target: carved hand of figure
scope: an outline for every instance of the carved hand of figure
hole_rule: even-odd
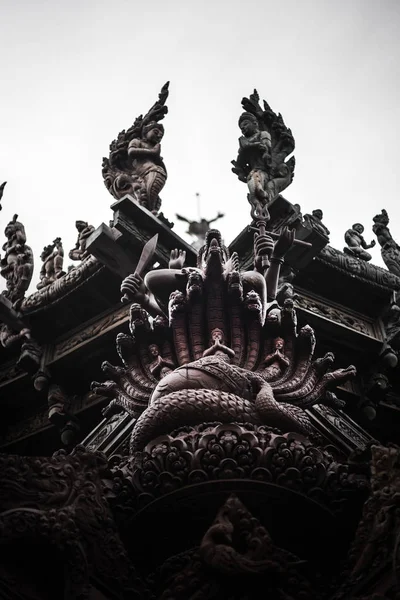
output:
[[[279,237],[274,246],[273,254],[273,258],[277,258],[279,259],[283,258],[288,251],[292,247],[295,237],[295,229],[290,230],[288,227],[284,227],[281,232]]]
[[[273,241],[271,237],[267,235],[256,235],[254,241],[255,262],[255,266],[257,270],[262,270],[264,257],[270,257],[274,247]]]
[[[146,294],[146,290],[145,285],[143,279],[139,275],[135,274],[131,274],[124,279],[121,285],[120,290],[123,295],[122,301],[126,300],[130,301],[134,300],[140,303],[145,299]]]
[[[233,166],[231,170],[232,170],[232,172],[238,176],[239,180],[245,183],[247,182],[247,177],[246,173],[242,167],[238,165],[237,161],[232,160],[231,163]]]
[[[186,257],[186,251],[183,250],[173,249],[170,254],[169,267],[171,269],[182,269],[185,263]]]

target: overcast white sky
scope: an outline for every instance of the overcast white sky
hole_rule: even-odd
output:
[[[343,232],[357,220],[365,225],[367,242],[372,241],[372,217],[384,207],[389,211],[391,232],[400,244],[400,175],[399,164],[400,104],[399,70],[400,60],[400,3],[396,0],[265,0],[139,1],[135,0],[2,0],[0,7],[0,38],[1,42],[0,181],[8,180],[0,212],[1,245],[4,227],[16,212],[24,224],[36,261],[34,284],[38,281],[41,249],[57,236],[62,236],[68,266],[68,251],[76,241],[75,219],[85,219],[95,226],[110,220],[112,199],[103,184],[100,166],[112,139],[152,105],[164,81],[170,80],[169,112],[164,121],[166,131],[161,150],[170,176],[162,193],[164,214],[173,220],[176,211],[197,218],[195,192],[201,193],[203,217],[212,218],[219,210],[227,214],[218,224],[228,244],[250,220],[246,186],[230,172],[230,161],[236,157],[241,98],[256,88],[276,112],[280,112],[295,136],[297,165],[294,183],[283,193],[291,202],[300,204],[304,213],[322,207],[333,246],[343,249]],[[382,264],[379,248],[374,248],[373,263]],[[174,229],[182,235],[185,224],[177,222]]]

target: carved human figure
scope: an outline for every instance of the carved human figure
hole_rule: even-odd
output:
[[[311,214],[305,214],[304,217],[305,225],[321,234],[323,237],[329,238],[330,232],[326,226],[322,223],[323,215],[323,211],[320,209],[314,209]]]
[[[295,145],[292,133],[286,126],[281,115],[274,112],[265,100],[262,109],[259,103],[260,99],[256,89],[251,96],[242,99],[242,106],[245,111],[239,118],[239,126],[243,135],[239,138],[239,149],[236,161],[232,161],[233,166],[232,170],[240,180],[247,183],[249,191],[248,200],[251,205],[251,215],[254,220],[263,215],[268,216],[267,208],[291,182],[294,174],[295,160],[293,156],[286,161],[287,157],[293,152]]]
[[[262,368],[261,375],[268,381],[276,379],[283,374],[283,373],[289,365],[289,359],[285,355],[284,351],[285,343],[281,336],[274,339],[273,352],[267,355],[260,366]]]
[[[387,211],[384,209],[380,213],[373,218],[374,224],[372,228],[381,247],[381,252],[382,258],[386,265],[389,271],[400,277],[400,248],[393,238],[388,227],[389,219]]]
[[[75,224],[76,228],[78,232],[78,236],[76,244],[74,249],[70,250],[69,255],[70,260],[82,260],[87,257],[86,248],[87,239],[94,230],[94,226],[90,225],[86,222],[81,220],[77,220]]]
[[[247,183],[249,190],[249,200],[255,215],[261,213],[263,207],[267,204],[268,198],[266,187],[269,177],[271,139],[271,135],[266,131],[260,131],[257,118],[252,114],[248,112],[244,112],[240,117],[238,123],[243,135],[239,139],[239,147],[238,156],[234,164],[234,171],[238,176],[240,180]]]
[[[163,358],[160,354],[159,347],[155,344],[151,344],[149,347],[149,353],[154,359],[149,367],[151,373],[156,377],[161,379],[173,370],[175,366],[173,362]]]
[[[222,359],[223,360],[228,360],[234,357],[235,353],[232,349],[225,345],[224,341],[224,334],[222,330],[216,327],[211,333],[211,345],[203,353],[203,357],[214,356]]]
[[[104,158],[102,172],[105,184],[110,193],[118,200],[127,194],[131,194],[138,203],[151,211],[154,215],[158,215],[161,204],[159,194],[166,182],[167,172],[161,154],[160,142],[164,134],[164,127],[158,122],[163,119],[168,110],[165,105],[169,91],[168,81],[161,89],[158,99],[145,116],[139,116],[128,130],[123,130],[111,144],[109,158]]]
[[[372,257],[366,250],[375,246],[376,242],[374,240],[369,244],[367,244],[363,236],[364,229],[363,225],[359,223],[355,223],[352,228],[347,230],[345,234],[345,242],[347,243],[347,247],[344,248],[344,253],[352,255],[360,259],[367,261],[371,260]]]
[[[159,269],[151,271],[146,275],[144,280],[135,273],[125,278],[121,286],[121,292],[125,294],[128,299],[140,303],[153,317],[159,314],[167,316],[170,297],[175,291],[184,293],[191,273],[196,272],[203,276],[213,268],[222,269],[225,279],[237,266],[237,256],[233,255],[230,259],[227,250],[221,241],[221,233],[216,230],[209,230],[206,237],[206,244],[199,252],[198,268],[183,268],[184,259],[179,261],[177,249],[171,252],[170,269]],[[265,319],[267,301],[275,300],[280,269],[285,253],[290,249],[294,239],[294,232],[284,229],[275,243],[267,236],[260,235],[256,236],[254,250],[254,269],[240,274],[244,295],[253,290],[259,295],[262,305],[262,323]],[[263,259],[269,257],[267,267],[263,266]]]
[[[31,248],[26,245],[26,236],[23,224],[16,220],[19,215],[14,215],[13,220],[9,222],[5,229],[5,234],[8,240],[3,244],[2,248],[5,253],[0,262],[0,273],[6,280],[7,291],[1,292],[13,302],[20,300],[24,297],[25,292],[28,288],[33,274],[33,254]]]
[[[40,281],[37,285],[37,289],[41,289],[49,285],[62,276],[64,273],[62,269],[63,265],[63,259],[64,253],[62,245],[61,238],[57,237],[52,244],[45,246],[41,255],[41,259],[43,263],[40,273]]]
[[[142,138],[135,138],[131,140],[128,146],[128,155],[132,160],[132,169],[135,174],[143,183],[145,194],[139,201],[154,214],[158,214],[161,204],[159,194],[165,184],[167,177],[166,169],[161,156],[161,147],[160,143],[164,134],[164,126],[156,121],[152,121],[144,126],[142,132]]]

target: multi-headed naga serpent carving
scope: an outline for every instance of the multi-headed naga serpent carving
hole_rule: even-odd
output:
[[[269,296],[268,285],[277,286],[272,280],[279,275],[279,268],[274,270],[274,262],[281,259],[277,253],[284,254],[283,243],[275,245],[266,277],[256,270],[244,272],[239,271],[237,254],[229,258],[218,231],[209,230],[205,246],[200,250],[197,269],[183,269],[184,257],[174,250],[170,264],[173,268],[149,272],[144,281],[135,275],[127,277],[120,289],[140,302],[131,305],[130,335],[118,334],[117,349],[124,367],[116,367],[104,362],[103,369],[111,379],[103,383],[92,383],[93,389],[113,399],[104,413],[124,409],[137,419],[131,437],[131,451],[139,450],[156,437],[183,426],[209,422],[266,424],[280,429],[308,434],[314,431],[304,409],[333,397],[325,393],[339,383],[355,375],[355,367],[330,371],[334,358],[332,352],[314,360],[315,338],[313,330],[307,325],[297,331],[296,314],[290,297],[280,305]],[[265,251],[265,240],[258,236],[255,243],[255,264],[261,264],[259,254]],[[154,317],[150,323],[149,312]]]

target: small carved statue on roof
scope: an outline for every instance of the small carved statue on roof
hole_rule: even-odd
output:
[[[305,226],[317,232],[326,238],[329,238],[330,232],[326,226],[322,223],[323,215],[323,211],[320,209],[316,209],[312,211],[312,214],[304,214],[304,222]]]
[[[7,182],[6,181],[4,182],[0,185],[0,202],[3,196],[5,186]],[[0,203],[0,210],[2,210],[2,207]]]
[[[41,289],[49,285],[66,273],[62,270],[64,253],[61,238],[57,237],[50,245],[44,247],[40,257],[43,263],[40,273],[40,281],[37,285],[37,289]]]
[[[187,233],[197,237],[196,241],[191,244],[197,251],[204,245],[206,233],[210,229],[210,225],[219,219],[224,217],[224,214],[219,212],[216,217],[210,220],[207,220],[203,218],[198,221],[191,221],[184,217],[178,214],[175,215],[179,220],[183,221],[189,224],[189,229],[188,227]]]
[[[82,260],[87,257],[86,248],[86,243],[89,236],[95,229],[93,225],[89,225],[87,221],[77,220],[75,224],[76,228],[78,231],[78,238],[74,249],[70,250],[69,255],[70,260]]]
[[[163,358],[160,354],[159,347],[155,344],[151,344],[149,347],[149,351],[150,355],[154,358],[153,362],[149,365],[149,369],[153,376],[157,377],[161,379],[176,368],[173,362]]]
[[[372,228],[381,247],[381,256],[389,271],[398,276],[400,276],[400,248],[393,238],[388,227],[389,219],[387,211],[384,209],[380,213],[373,218],[374,224]]]
[[[374,240],[368,245],[365,241],[363,235],[364,229],[363,225],[359,223],[355,223],[351,229],[347,230],[344,236],[347,247],[344,248],[344,253],[352,255],[360,259],[367,261],[371,260],[372,257],[366,250],[375,246],[376,242]]]
[[[161,154],[160,142],[164,134],[164,127],[159,123],[168,111],[165,103],[168,97],[168,92],[169,81],[162,88],[157,101],[143,118],[141,114],[127,131],[123,130],[111,144],[109,158],[103,158],[103,167],[102,172],[105,184],[110,193],[118,200],[127,194],[132,194],[135,200],[154,214],[158,215],[161,205],[160,192],[164,187],[167,177],[167,172]]]
[[[6,280],[7,290],[1,292],[12,302],[16,302],[22,300],[29,286],[33,273],[33,254],[31,248],[26,245],[26,236],[23,224],[17,221],[18,215],[14,215],[13,220],[9,222],[5,229],[5,234],[8,240],[3,244],[2,248],[5,253],[0,262],[0,273]]]
[[[239,148],[237,160],[232,162],[233,166],[232,170],[240,180],[247,183],[249,191],[248,200],[252,207],[251,215],[255,220],[262,212],[293,180],[295,163],[294,156],[285,162],[287,157],[294,151],[295,143],[291,130],[287,128],[280,114],[275,114],[265,100],[262,109],[259,104],[260,97],[255,89],[253,94],[248,98],[242,98],[242,105],[245,111],[239,118],[239,126],[243,134],[239,139]]]

